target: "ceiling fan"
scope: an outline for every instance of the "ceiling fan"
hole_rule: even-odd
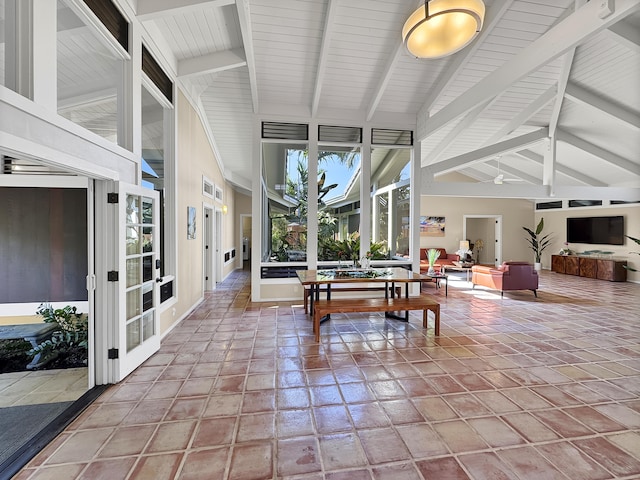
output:
[[[501,173],[500,164],[500,157],[497,157],[498,168],[498,173],[492,180],[488,180],[482,183],[493,181],[493,183],[497,185],[501,185],[505,182],[522,182],[523,180],[519,178],[505,178],[503,173]]]

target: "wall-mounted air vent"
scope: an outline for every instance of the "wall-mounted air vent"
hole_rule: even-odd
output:
[[[602,201],[600,200],[569,200],[568,205],[570,208],[575,207],[602,206]]]
[[[72,173],[42,164],[35,161],[12,158],[12,157],[6,156],[2,157],[2,170],[0,174],[34,175],[73,175]]]
[[[304,124],[281,123],[277,122],[262,122],[262,138],[267,139],[303,140],[308,140],[308,125]]]
[[[409,130],[378,129],[377,129],[372,129],[371,140],[372,145],[392,145],[413,146],[413,131]]]
[[[560,200],[561,201],[556,201],[544,202],[536,203],[536,210],[558,209],[562,208],[562,201]]]
[[[319,125],[318,136],[319,141],[324,142],[349,143],[362,143],[362,128],[356,127],[328,126],[323,125]]]

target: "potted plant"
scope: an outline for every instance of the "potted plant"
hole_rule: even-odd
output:
[[[77,312],[76,307],[68,305],[62,308],[56,309],[49,303],[42,303],[36,313],[42,317],[45,323],[55,324],[60,328],[52,333],[51,338],[42,342],[26,353],[34,359],[30,368],[38,368],[55,359],[59,358],[63,366],[86,366],[88,350],[88,319],[86,314]]]
[[[625,235],[625,236],[631,240],[633,240],[636,244],[640,245],[640,239]],[[638,270],[632,267],[625,265],[624,268],[630,271],[637,272]],[[640,252],[631,252],[629,253],[634,253],[638,255],[640,255]]]
[[[477,252],[476,257],[476,263],[480,263],[480,254],[484,247],[484,243],[482,239],[477,239],[474,243],[474,250]]]
[[[536,271],[540,271],[541,267],[541,257],[542,253],[550,243],[549,234],[541,236],[544,225],[544,220],[542,217],[535,230],[535,231],[523,226],[522,228],[529,234],[529,238],[527,240],[531,249],[534,251],[535,261],[534,267]]]
[[[427,252],[427,259],[429,267],[428,268],[427,274],[432,276],[435,272],[434,265],[436,261],[439,257],[440,255],[440,251],[436,249],[429,249]]]

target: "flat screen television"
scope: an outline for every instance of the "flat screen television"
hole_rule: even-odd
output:
[[[624,245],[624,216],[605,216],[603,217],[587,217],[567,218],[567,242],[572,243],[596,244],[611,245]]]

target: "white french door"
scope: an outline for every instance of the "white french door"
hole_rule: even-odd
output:
[[[158,309],[159,302],[160,268],[159,195],[157,191],[142,187],[123,183],[115,183],[115,191],[108,196],[110,207],[115,209],[109,217],[113,223],[113,249],[117,270],[107,272],[112,298],[111,304],[115,307],[111,312],[109,323],[115,327],[107,334],[108,342],[108,376],[111,382],[117,382],[126,376],[160,348],[159,314]]]

